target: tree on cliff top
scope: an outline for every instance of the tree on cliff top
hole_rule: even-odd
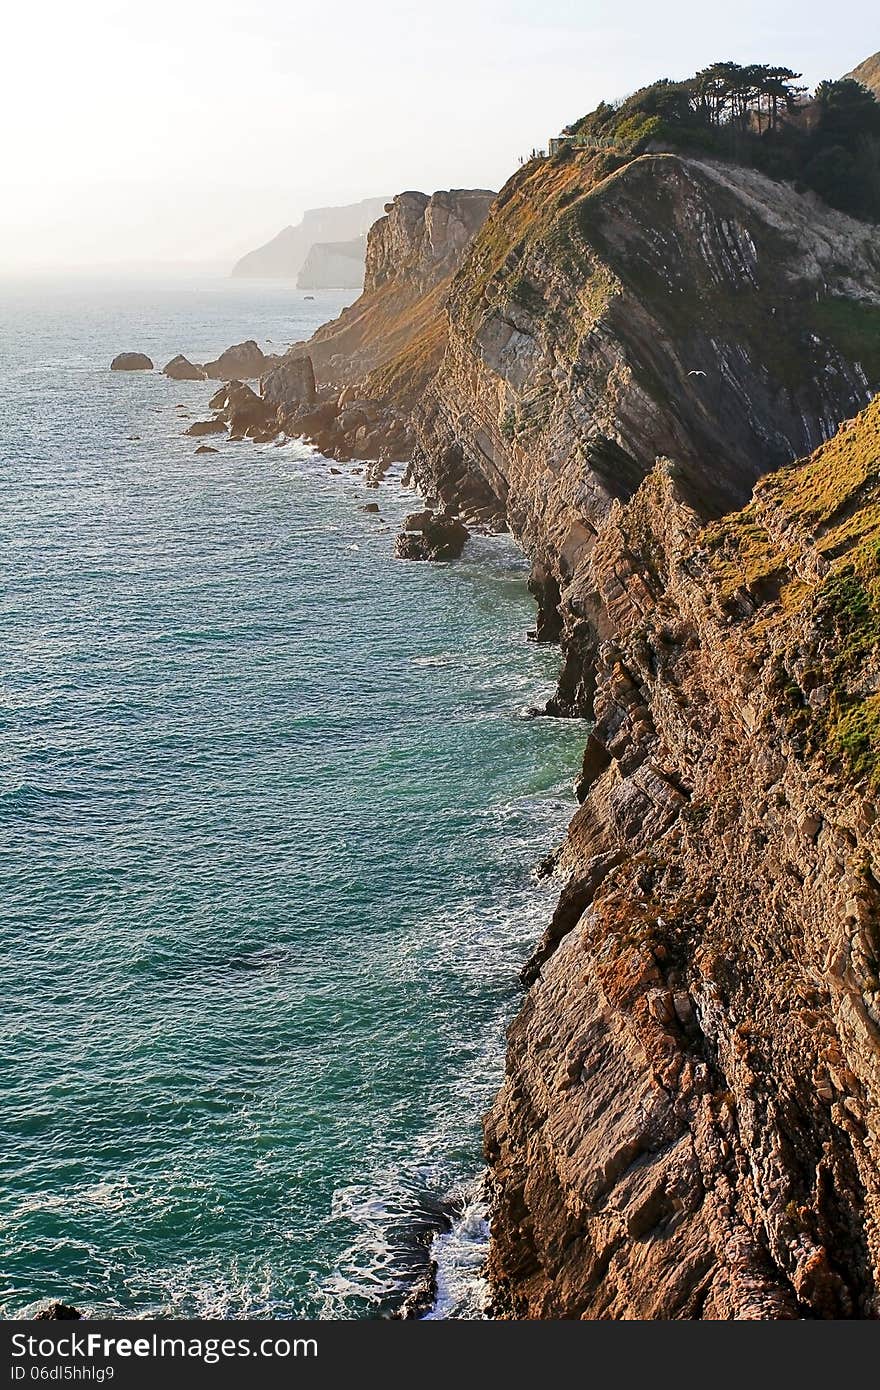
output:
[[[565,130],[574,144],[610,150],[631,158],[650,148],[680,148],[753,165],[769,175],[809,187],[834,206],[868,220],[880,220],[880,105],[871,92],[851,79],[822,82],[811,101],[796,83],[800,74],[785,66],[718,62],[682,82],[663,78],[616,104],[604,103]]]

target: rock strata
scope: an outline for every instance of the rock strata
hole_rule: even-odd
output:
[[[880,934],[880,848],[868,752],[880,757],[880,740],[847,754],[850,721],[864,728],[878,686],[879,652],[859,610],[840,607],[871,572],[880,470],[880,399],[867,414],[799,467],[766,477],[744,512],[706,526],[685,497],[675,468],[660,464],[627,503],[614,503],[564,597],[592,631],[590,716],[595,720],[581,783],[582,806],[572,822],[562,861],[570,877],[552,922],[525,976],[532,988],[510,1031],[506,1081],[485,1127],[495,1204],[490,1270],[498,1315],[510,1317],[776,1319],[877,1317],[880,1258]]]
[[[408,480],[437,502],[395,544],[400,557],[428,559],[433,527],[510,527],[530,557],[538,640],[561,642],[563,669],[547,712],[590,720],[575,815],[564,847],[547,862],[566,880],[553,918],[523,975],[529,992],[510,1030],[506,1081],[485,1127],[494,1203],[489,1271],[498,1317],[776,1319],[877,1317],[880,1255],[880,846],[874,802],[880,777],[879,407],[846,424],[880,388],[880,268],[875,230],[751,169],[657,151],[638,156],[571,148],[524,165],[434,281],[425,195],[402,194],[370,239],[365,296],[308,344],[318,383],[313,437],[337,436],[341,456],[391,419],[410,439]]]

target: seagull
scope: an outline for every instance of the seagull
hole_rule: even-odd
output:
[[[690,377],[706,377],[706,372],[701,370],[691,370],[686,374]]]

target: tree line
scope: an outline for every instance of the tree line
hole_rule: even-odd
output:
[[[801,74],[786,66],[765,64],[742,65],[729,61],[714,63],[684,81],[662,79],[613,104],[605,102],[565,130],[568,143],[598,146],[628,158],[649,148],[680,148],[754,165],[770,175],[816,191],[833,206],[871,220],[880,220],[880,105],[869,90],[850,78],[822,82],[813,95],[797,84]]]

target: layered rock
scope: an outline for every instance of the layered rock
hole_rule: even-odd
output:
[[[496,1186],[490,1271],[500,1314],[513,1317],[638,1318],[868,1318],[880,1315],[880,837],[874,800],[880,762],[880,586],[875,565],[880,531],[880,399],[807,462],[767,477],[745,510],[706,527],[685,495],[679,467],[660,464],[627,502],[613,501],[564,598],[593,634],[588,713],[593,719],[577,813],[562,857],[570,880],[528,976],[535,981],[509,1035],[507,1079],[487,1124],[487,1151]]]
[[[410,419],[421,393],[438,368],[445,345],[446,321],[443,305],[452,276],[474,234],[486,216],[493,194],[479,190],[452,190],[428,195],[411,192],[398,195],[371,229],[367,241],[365,286],[362,296],[336,320],[320,328],[307,344],[297,344],[263,380],[263,393],[277,404],[279,422],[288,432],[302,434],[329,456],[344,459],[360,458],[374,461],[380,470],[390,462],[410,459],[414,440]],[[299,374],[311,372],[316,388],[311,401],[303,390]]]
[[[880,849],[872,804],[880,742],[875,517],[880,517],[877,407],[850,430],[834,433],[880,386],[880,275],[876,231],[751,170],[658,152],[635,159],[566,150],[525,167],[504,189],[450,281],[420,274],[428,203],[412,194],[397,200],[367,259],[371,301],[326,328],[310,346],[319,380],[370,382],[379,398],[413,414],[417,440],[410,476],[445,509],[509,525],[532,557],[539,640],[562,640],[564,664],[552,713],[579,713],[593,721],[578,790],[583,802],[558,863],[567,878],[556,913],[525,974],[530,993],[511,1029],[506,1082],[486,1127],[495,1201],[489,1275],[501,1317],[729,1318],[876,1317],[880,1234],[878,1167]],[[418,292],[382,333],[381,305],[397,304],[402,263]],[[442,325],[428,354],[417,331],[394,338],[405,315]],[[422,528],[400,545],[422,556]]]
[[[364,383],[383,368],[387,375],[401,355],[425,357],[423,380],[434,371],[442,351],[445,323],[442,307],[452,274],[457,269],[467,245],[486,217],[494,194],[480,190],[451,190],[427,194],[409,191],[397,195],[368,233],[363,296],[335,320],[319,329],[307,345],[319,380],[345,386]]]
[[[880,278],[876,231],[751,170],[666,155],[645,155],[615,170],[607,155],[564,152],[560,159],[536,162],[508,183],[449,294],[449,348],[418,413],[422,451],[415,470],[422,485],[442,499],[461,498],[463,489],[494,498],[531,551],[564,577],[612,500],[630,496],[661,454],[674,458],[682,471],[682,488],[703,515],[741,504],[759,473],[812,450],[843,419],[864,405],[880,381],[880,355],[870,342],[880,323]]]

